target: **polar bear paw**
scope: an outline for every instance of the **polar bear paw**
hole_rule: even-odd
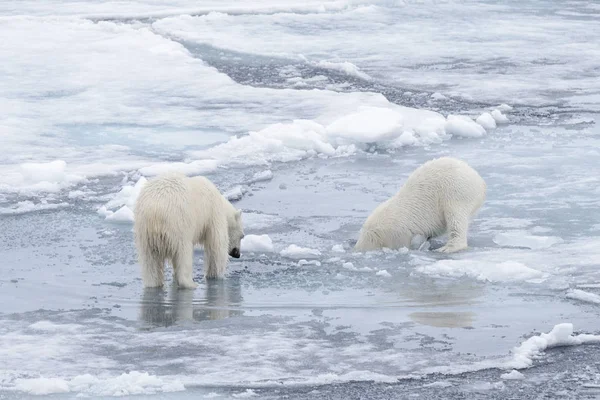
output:
[[[449,254],[447,253],[453,253],[467,249],[467,246],[458,246],[446,244],[446,245],[439,248],[435,250],[437,252]]]
[[[180,289],[190,289],[192,290],[197,288],[198,286],[198,284],[191,280],[189,281],[179,282],[178,285]]]

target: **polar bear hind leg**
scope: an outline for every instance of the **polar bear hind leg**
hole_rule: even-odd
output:
[[[151,251],[142,251],[140,254],[140,262],[142,269],[142,278],[144,287],[149,288],[162,287],[164,283],[164,260],[158,253]]]
[[[173,256],[173,271],[175,280],[180,288],[190,289],[194,289],[199,285],[193,281],[193,248],[192,244],[186,242],[182,244]]]

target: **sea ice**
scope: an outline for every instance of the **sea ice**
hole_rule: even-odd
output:
[[[589,303],[600,304],[600,295],[599,295],[578,289],[574,289],[567,292],[566,298],[573,299]]]
[[[351,76],[366,80],[370,80],[371,78],[370,76],[362,71],[355,65],[347,61],[343,62],[333,62],[321,60],[317,62],[312,63],[312,65],[322,68],[339,71]]]
[[[513,369],[513,370],[507,373],[501,375],[500,378],[506,380],[520,380],[525,379],[525,376],[521,373],[518,371]]]
[[[226,199],[230,201],[238,201],[242,199],[247,190],[245,187],[239,185],[234,187],[227,191],[223,194]]]
[[[391,275],[387,270],[381,270],[377,272],[376,275],[379,276],[388,278],[392,276]]]
[[[548,348],[562,346],[568,346],[579,345],[589,343],[600,343],[600,336],[596,335],[584,334],[573,336],[573,324],[569,323],[563,323],[554,326],[551,332],[547,333],[542,333],[538,336],[533,336],[523,342],[520,346],[516,347],[513,351],[512,359],[505,364],[505,368],[520,369],[532,367],[534,358]]]
[[[270,170],[266,170],[255,173],[253,176],[250,180],[249,183],[253,183],[267,181],[271,180],[273,177],[273,172]]]
[[[108,202],[97,210],[100,215],[105,216],[106,220],[117,222],[133,222],[134,216],[133,211],[138,196],[143,186],[147,183],[147,179],[141,176],[135,184],[136,185],[127,184]]]
[[[491,115],[498,125],[499,124],[505,124],[509,122],[509,121],[508,117],[503,114],[499,109],[498,109],[491,111]]]
[[[453,115],[449,115],[447,121],[445,125],[445,132],[454,136],[470,138],[477,138],[485,135],[486,131],[482,126],[468,117],[464,116]]]
[[[244,237],[241,242],[241,251],[254,252],[273,252],[274,248],[272,240],[267,234],[257,235],[249,234]]]
[[[542,272],[531,268],[519,262],[513,261],[508,261],[497,263],[475,260],[463,259],[465,260],[441,260],[429,265],[417,267],[416,271],[427,275],[455,277],[468,276],[482,281],[501,282],[525,281],[542,278],[546,275]]]
[[[492,115],[490,113],[484,112],[475,121],[485,129],[488,130],[495,129],[497,126],[496,122]]]
[[[300,259],[304,258],[306,259],[319,257],[321,254],[320,250],[314,249],[301,247],[294,244],[291,244],[280,252],[280,255],[283,257],[295,259]]]
[[[335,244],[337,245],[333,245],[331,251],[333,252],[340,253],[344,253],[345,251],[344,246],[340,244]]]
[[[537,236],[531,235],[525,231],[509,231],[505,232],[499,233],[492,239],[497,245],[505,247],[523,247],[536,250],[549,248],[557,244],[563,243],[563,241],[560,237],[550,236]]]

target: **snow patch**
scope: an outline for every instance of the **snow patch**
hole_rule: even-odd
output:
[[[44,395],[70,392],[69,384],[65,380],[54,378],[42,378],[26,379],[17,379],[15,382],[15,390],[35,395]]]
[[[479,124],[474,121],[470,118],[465,116],[449,115],[445,125],[445,129],[446,133],[457,137],[476,138],[484,136],[486,134],[486,130]]]
[[[237,185],[223,194],[226,199],[230,201],[238,201],[242,199],[247,190],[245,187]]]
[[[161,392],[172,392],[185,390],[184,386],[180,381],[171,379],[164,379],[157,376],[151,375],[145,372],[132,371],[128,373],[124,373],[119,376],[107,378],[101,378],[87,374],[77,376],[71,379],[49,378],[19,379],[15,381],[15,389],[22,392],[39,395],[58,393],[75,392],[83,395],[96,396],[122,396],[148,394],[153,394]]]
[[[386,277],[387,278],[391,277],[391,274],[385,270],[381,270],[376,273],[377,277],[378,276]]]
[[[11,207],[0,208],[0,215],[17,215],[37,211],[50,210],[68,207],[70,204],[65,202],[57,203],[49,203],[43,199],[39,203],[35,203],[31,201],[22,201],[17,203]]]
[[[543,351],[549,348],[561,346],[570,346],[591,343],[600,343],[600,336],[596,335],[584,334],[573,336],[573,324],[569,323],[562,323],[555,326],[550,333],[542,333],[538,336],[531,337],[525,341],[518,347],[514,348],[512,359],[505,364],[505,368],[520,369],[532,367],[534,358],[538,357]]]
[[[377,107],[364,107],[356,113],[347,115],[338,119],[326,127],[326,133],[328,137],[337,139],[344,144],[361,143],[369,143],[394,139],[400,135],[403,131],[403,115],[392,109]]]
[[[55,193],[60,191],[80,182],[85,181],[85,177],[67,172],[67,163],[62,160],[54,160],[56,161],[37,163],[23,163],[10,169],[3,171],[0,175],[0,190],[10,192],[32,195],[36,195],[40,193]]]
[[[34,330],[52,333],[62,333],[71,332],[71,333],[79,331],[84,328],[82,325],[74,324],[56,324],[46,320],[42,320],[37,322],[30,325],[29,328]]]
[[[425,145],[441,142],[449,138],[449,134],[465,137],[482,137],[486,130],[468,117],[450,116],[447,121],[442,115],[435,112],[399,106],[388,103],[384,106],[359,106],[355,111],[331,118],[327,124],[311,120],[298,119],[291,122],[270,125],[258,131],[251,131],[248,135],[232,137],[226,142],[205,150],[193,152],[194,157],[212,159],[221,164],[268,165],[272,162],[286,162],[297,161],[315,156],[324,157],[334,157],[351,155],[360,149],[366,150],[374,145],[379,149],[390,150],[413,145]]]
[[[273,177],[273,172],[270,170],[266,170],[264,171],[258,172],[254,174],[252,178],[250,179],[249,183],[254,183],[271,180]]]
[[[320,261],[316,260],[308,260],[302,259],[298,261],[298,266],[302,266],[313,265],[319,267],[322,265]]]
[[[123,206],[114,212],[107,212],[105,220],[117,223],[132,223],[134,220],[134,213],[131,208],[127,206]]]
[[[340,253],[344,253],[345,251],[343,245],[337,244],[333,246],[332,247],[331,251],[333,252]]]
[[[446,381],[437,381],[428,384],[424,384],[423,387],[432,388],[444,388],[451,387],[454,385],[450,382]]]
[[[140,192],[147,182],[146,178],[142,177],[133,185],[129,184],[125,186],[108,202],[97,210],[98,214],[104,216],[107,221],[123,223],[124,222],[133,222],[134,216],[133,210]]]
[[[534,236],[525,231],[511,231],[507,232],[503,232],[496,235],[493,240],[497,245],[505,247],[522,247],[536,250],[549,248],[557,244],[563,243],[563,241],[560,237],[550,236]]]
[[[373,269],[369,267],[355,267],[353,263],[351,262],[343,262],[342,265],[343,268],[353,271],[360,272],[369,272],[373,271]]]
[[[245,235],[241,242],[241,250],[251,252],[273,252],[274,248],[272,240],[267,234],[259,235],[251,235]]]
[[[544,278],[545,274],[542,272],[528,267],[520,262],[510,261],[502,262],[497,264],[489,262],[473,260],[441,260],[429,265],[417,267],[416,271],[423,274],[433,276],[458,277],[467,276],[481,281],[502,282],[525,281]]]
[[[574,289],[567,292],[566,297],[567,298],[595,304],[600,304],[600,296],[596,294],[585,291],[578,289]]]
[[[313,63],[311,64],[320,68],[342,72],[347,75],[356,77],[365,80],[370,80],[371,78],[370,76],[362,71],[355,65],[349,62],[333,62],[321,60],[321,61]]]
[[[484,112],[476,119],[476,122],[480,125],[486,130],[495,129],[497,126],[496,122],[492,115],[490,113]]]
[[[306,258],[306,259],[319,257],[322,254],[319,250],[308,248],[301,247],[294,244],[291,244],[286,248],[281,251],[280,254],[283,257],[295,259],[299,259]]]
[[[505,124],[509,122],[509,121],[508,117],[503,114],[499,109],[498,109],[491,111],[491,115],[498,125],[499,124]]]
[[[507,373],[501,375],[500,378],[506,380],[521,380],[525,379],[525,376],[523,374],[516,370],[512,370],[511,372]]]

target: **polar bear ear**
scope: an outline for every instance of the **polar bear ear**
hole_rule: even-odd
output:
[[[236,220],[238,220],[239,221],[241,217],[242,211],[238,209],[239,210],[236,210],[235,216]]]

